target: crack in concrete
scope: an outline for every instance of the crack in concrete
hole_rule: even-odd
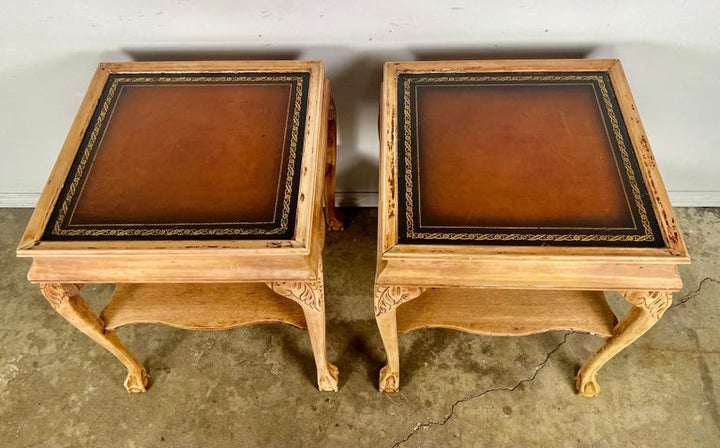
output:
[[[567,341],[568,337],[573,332],[566,332],[561,342],[548,353],[543,361],[535,367],[533,374],[529,377],[521,380],[513,386],[499,387],[487,389],[477,393],[469,395],[453,403],[448,414],[440,420],[421,423],[417,423],[413,429],[408,433],[406,437],[393,443],[392,448],[396,448],[408,442],[420,429],[424,429],[436,426],[442,426],[447,424],[455,414],[456,408],[461,404],[481,397],[492,392],[503,391],[514,391],[523,384],[534,381],[554,353],[558,351]],[[720,280],[708,276],[701,280],[695,290],[687,294],[681,299],[671,305],[670,309],[683,305],[697,296],[703,289],[707,283],[714,283],[720,286]],[[717,422],[717,411],[713,415]]]
[[[693,291],[689,293],[668,308],[668,310],[682,305],[686,303],[698,295],[701,291],[706,283],[714,283],[720,286],[720,281],[714,278],[708,276],[701,280],[697,288]]]
[[[481,397],[492,392],[503,391],[514,391],[523,384],[534,381],[554,353],[558,351],[567,341],[569,335],[573,332],[568,330],[564,335],[562,340],[558,345],[548,352],[544,360],[536,366],[533,374],[529,377],[521,380],[513,386],[497,387],[484,390],[480,392],[469,395],[456,401],[451,407],[450,411],[442,420],[436,421],[430,421],[423,423],[417,423],[408,435],[403,439],[395,442],[391,448],[396,448],[407,442],[421,429],[428,428],[434,426],[442,426],[448,423],[455,413],[456,408],[461,404]]]

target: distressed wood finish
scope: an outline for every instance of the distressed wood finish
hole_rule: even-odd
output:
[[[586,397],[593,397],[598,395],[601,389],[597,381],[597,371],[609,360],[655,325],[672,303],[672,293],[661,291],[653,291],[623,293],[624,298],[634,306],[614,328],[613,332],[588,360],[578,372],[576,380],[576,388],[579,395]]]
[[[318,371],[318,387],[322,390],[337,390],[337,368],[329,363],[326,356],[322,253],[324,242],[323,200],[327,201],[327,220],[332,229],[343,229],[342,218],[334,206],[336,131],[334,108],[321,61],[219,61],[215,62],[103,63],[97,70],[17,251],[17,256],[33,258],[28,280],[43,285],[43,293],[61,315],[116,356],[129,370],[126,387],[129,392],[144,392],[148,374],[131,352],[120,342],[111,330],[125,325],[155,323],[190,329],[222,329],[258,323],[277,322],[307,328]],[[96,240],[43,241],[44,233],[108,79],[115,74],[176,74],[309,73],[303,133],[303,150],[300,165],[294,233],[291,239],[238,239]],[[74,285],[89,282],[118,283],[116,292],[100,318],[85,305]]]
[[[280,297],[262,283],[203,283],[201,284],[118,284],[110,301],[100,315],[106,330],[114,330],[123,326],[139,324],[159,324],[191,330],[220,330],[262,323],[280,323],[287,324],[303,329],[307,327],[301,307]]]
[[[337,145],[337,126],[336,111],[334,101],[330,96],[328,113],[327,134],[327,155],[326,166],[324,175],[325,179],[324,198],[327,225],[334,231],[341,231],[344,227],[344,218],[341,211],[336,208],[335,204]],[[329,92],[330,87],[328,81],[326,81],[326,91]]]
[[[79,293],[81,285],[75,284],[43,283],[40,288],[43,295],[57,312],[71,324],[111,353],[127,368],[128,372],[124,385],[127,391],[131,393],[145,392],[148,380],[148,375],[145,369],[136,357],[119,339],[113,332],[106,329],[103,322],[86,303]]]
[[[534,334],[550,330],[566,330],[591,333],[601,337],[610,337],[617,322],[616,317],[608,305],[603,293],[598,291],[553,291],[505,290],[445,288],[429,290],[416,299],[399,306],[397,311],[398,325],[398,332],[405,333],[425,328],[447,328],[477,334],[495,336],[517,336]]]
[[[483,334],[515,335],[562,329],[592,332],[607,339],[577,375],[578,394],[594,397],[599,390],[596,379],[597,372],[607,361],[649,329],[660,317],[669,304],[673,293],[683,286],[676,265],[689,263],[690,259],[619,61],[615,60],[495,60],[485,61],[390,62],[385,64],[379,122],[380,148],[378,248],[374,303],[377,322],[389,361],[380,373],[380,391],[398,391],[400,377],[397,333],[429,327],[443,327]],[[406,200],[399,188],[411,180],[398,171],[399,155],[408,145],[407,141],[400,142],[398,133],[403,131],[399,110],[407,105],[398,104],[399,75],[428,75],[442,77],[458,74],[517,73],[574,73],[601,72],[609,76],[632,148],[627,146],[638,162],[640,180],[649,193],[650,212],[657,220],[663,247],[621,247],[502,244],[489,244],[399,243],[400,210]],[[626,291],[623,296],[635,306],[617,325],[599,291]]]
[[[376,321],[378,325],[388,361],[387,365],[383,367],[380,373],[379,388],[380,392],[395,392],[399,390],[400,379],[397,317],[396,312],[399,305],[418,297],[423,293],[423,289],[418,287],[409,287],[376,284],[374,297]]]
[[[516,289],[569,289],[592,290],[647,289],[652,285],[656,289],[678,290],[682,284],[676,266],[655,264],[643,265],[605,262],[587,263],[558,262],[520,259],[515,261],[499,260],[495,263],[473,259],[464,261],[454,260],[445,261],[420,260],[410,259],[402,261],[395,259],[386,259],[386,267],[378,276],[378,282],[393,284],[413,284],[416,278],[425,278],[424,285],[439,287],[496,287]]]
[[[304,313],[311,343],[315,357],[318,387],[323,391],[338,391],[338,368],[327,361],[326,354],[326,336],[324,291],[322,271],[321,265],[319,278],[314,281],[272,282],[267,285],[274,291],[280,295],[296,302],[301,306]]]

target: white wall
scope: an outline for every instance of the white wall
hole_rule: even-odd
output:
[[[45,181],[98,62],[128,60],[282,58],[323,59],[334,89],[339,112],[340,141],[338,190],[359,193],[345,199],[371,205],[377,182],[377,107],[382,61],[393,60],[523,57],[617,57],[622,60],[666,184],[675,205],[720,205],[720,48],[720,4],[717,0],[675,1],[547,1],[519,0],[499,2],[463,1],[379,1],[269,0],[261,1],[215,0],[34,1],[12,2],[5,0],[0,28],[0,206],[33,205]]]

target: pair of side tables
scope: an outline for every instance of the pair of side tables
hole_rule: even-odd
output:
[[[588,397],[600,393],[595,374],[606,362],[657,322],[682,284],[676,266],[690,261],[621,67],[617,60],[531,60],[386,63],[380,113],[379,231],[374,310],[389,363],[380,371],[380,391],[398,391],[400,378],[398,333],[434,326],[490,335],[522,335],[561,329],[594,333],[605,340],[577,374],[577,393]],[[124,385],[129,392],[145,392],[148,376],[142,364],[113,331],[130,324],[153,323],[189,329],[224,329],[256,323],[284,323],[308,329],[320,390],[337,390],[338,370],[326,358],[322,253],[326,226],[340,231],[344,223],[335,208],[336,113],[321,62],[294,61],[101,63],[16,253],[33,259],[28,276],[60,315],[118,358],[129,371]],[[98,316],[78,293],[83,283],[116,283],[113,298]],[[634,307],[618,322],[602,292],[619,291]]]

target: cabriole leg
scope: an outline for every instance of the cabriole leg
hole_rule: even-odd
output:
[[[653,291],[651,292],[626,292],[622,294],[627,301],[633,304],[633,307],[616,326],[611,337],[602,344],[579,371],[576,380],[576,386],[579,396],[592,397],[599,395],[601,389],[597,381],[597,373],[600,368],[613,357],[637,339],[659,321],[663,314],[669,307],[672,301],[672,292]]]
[[[272,282],[267,285],[275,292],[300,304],[305,315],[308,331],[316,366],[318,388],[322,391],[338,391],[338,368],[327,361],[326,346],[326,329],[324,299],[323,276],[321,267],[318,281]]]
[[[398,392],[400,383],[398,338],[396,309],[399,305],[420,295],[424,290],[418,287],[386,286],[375,284],[374,304],[376,320],[386,353],[388,364],[381,369],[379,377],[379,392]]]
[[[307,323],[309,336],[315,360],[317,372],[317,381],[319,390],[324,391],[338,391],[338,379],[339,375],[338,368],[327,361],[326,348],[326,329],[325,314],[324,310],[319,311],[310,307],[304,306],[303,309]]]
[[[145,392],[148,380],[148,375],[144,367],[135,356],[119,339],[112,331],[106,331],[102,321],[85,302],[79,293],[81,285],[73,284],[47,283],[41,285],[42,294],[48,300],[55,310],[69,322],[115,356],[118,360],[124,364],[129,372],[124,384],[128,392],[133,393]]]
[[[376,320],[385,350],[387,359],[387,364],[380,370],[379,379],[379,391],[391,393],[399,390],[400,375],[399,368],[399,348],[397,328],[396,309],[393,309],[376,316]]]

